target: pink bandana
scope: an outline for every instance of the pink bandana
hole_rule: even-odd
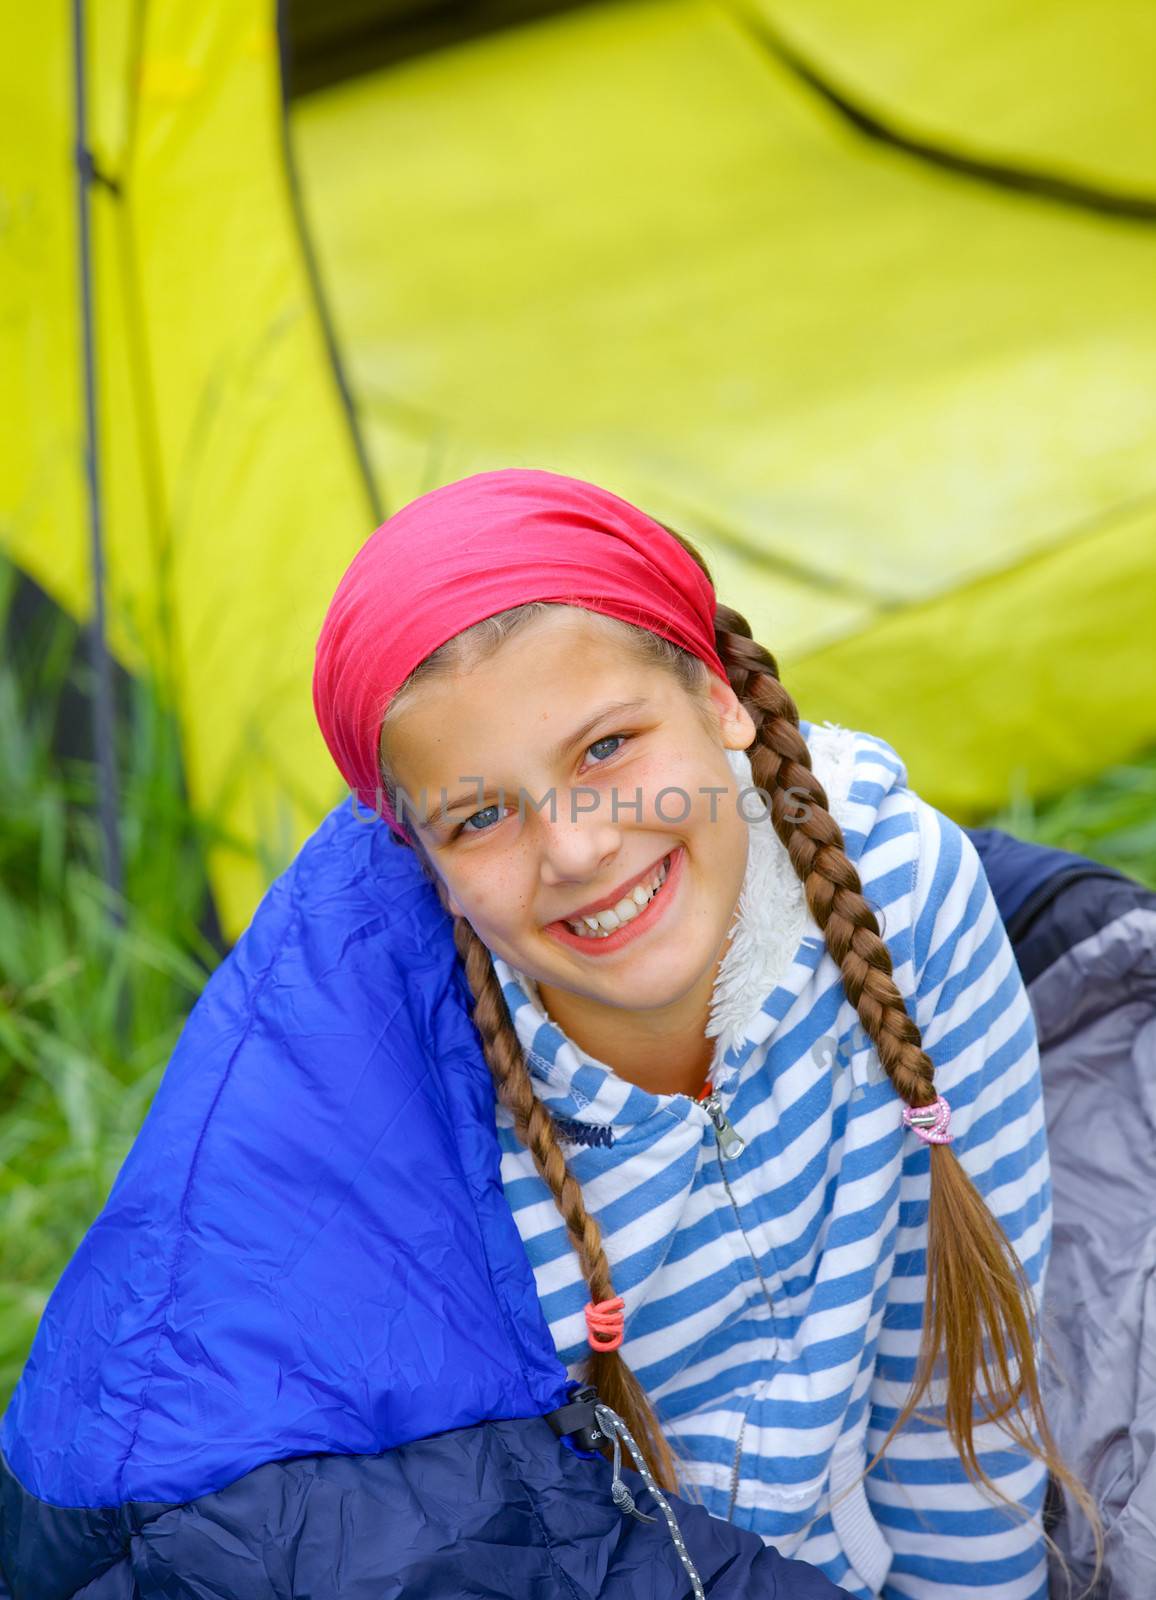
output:
[[[451,637],[490,615],[533,600],[566,603],[640,625],[699,656],[725,683],[729,679],[714,647],[715,590],[694,561],[666,530],[628,502],[590,483],[543,470],[506,469],[476,474],[427,493],[403,507],[369,537],[346,571],[326,614],[317,647],[313,684],[315,713],[332,757],[359,803],[375,810],[401,835],[382,788],[378,764],[378,743],[383,717],[393,695],[416,666]]]

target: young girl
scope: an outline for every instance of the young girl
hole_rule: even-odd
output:
[[[1047,1592],[1041,1510],[1048,1466],[1068,1482],[1039,1409],[1035,1314],[1049,1248],[1050,1198],[1035,1030],[1024,988],[974,847],[958,827],[910,791],[898,755],[878,737],[801,721],[769,655],[681,537],[606,490],[550,472],[486,472],[422,496],[378,529],[348,568],[319,641],[313,698],[324,737],[356,801],[333,813],[271,892],[195,1010],[112,1197],[52,1300],[4,1429],[8,1505],[0,1556],[17,1595],[99,1596],[674,1595],[1042,1598]]]

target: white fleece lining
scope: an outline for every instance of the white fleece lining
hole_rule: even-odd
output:
[[[746,1027],[789,968],[805,935],[808,914],[803,886],[763,806],[753,792],[743,798],[743,812],[749,817],[758,810],[757,819],[749,823],[749,850],[747,868],[738,903],[731,944],[716,977],[705,1035],[719,1040],[716,1063],[742,1038]],[[813,771],[825,790],[831,813],[842,828],[847,822],[847,801],[854,774],[854,733],[833,723],[813,726],[808,743]],[[755,788],[748,752],[727,751],[728,760],[742,788]]]

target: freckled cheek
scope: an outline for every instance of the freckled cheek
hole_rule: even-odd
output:
[[[724,806],[734,807],[734,779],[730,773],[721,776],[705,771],[700,762],[669,760],[638,767],[622,785],[623,798],[633,799],[636,785],[642,789],[643,817],[650,825],[690,827],[710,821],[712,814],[721,821]],[[729,783],[729,794],[709,793],[712,787],[717,791]],[[623,811],[627,820],[633,820],[634,811]]]
[[[526,897],[522,891],[511,887],[499,879],[481,878],[462,885],[459,895],[472,920],[494,928],[517,929],[523,925],[528,914]]]

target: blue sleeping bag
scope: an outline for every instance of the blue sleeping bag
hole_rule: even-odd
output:
[[[691,1592],[666,1524],[623,1517],[611,1500],[609,1463],[566,1446],[545,1419],[573,1394],[539,1306],[532,1272],[500,1182],[493,1096],[449,922],[413,854],[344,804],[333,811],[266,895],[241,941],[214,974],[187,1022],[150,1112],[107,1201],[52,1296],[0,1434],[0,1564],[16,1600],[421,1600],[499,1596],[674,1600]],[[834,1600],[840,1593],[823,1575],[685,1502],[671,1500],[706,1593],[722,1600]],[[641,1479],[626,1474],[641,1508],[649,1505]]]

